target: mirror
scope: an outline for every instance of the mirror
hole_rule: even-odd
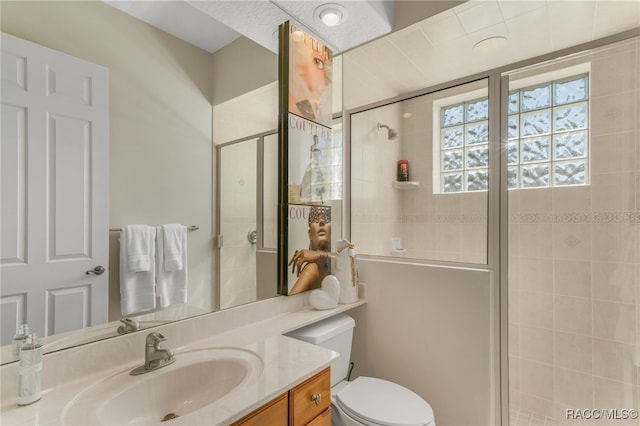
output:
[[[109,97],[109,192],[108,245],[109,303],[107,323],[80,331],[61,328],[46,344],[46,352],[117,335],[121,317],[119,298],[119,230],[126,224],[158,225],[172,223],[197,226],[199,230],[188,233],[189,302],[184,306],[148,312],[134,319],[144,328],[216,310],[219,303],[218,288],[214,285],[218,269],[215,253],[215,189],[216,185],[214,144],[247,136],[250,127],[233,126],[236,133],[231,138],[213,125],[214,91],[216,71],[220,69],[214,56],[135,19],[101,2],[6,2],[2,6],[2,31],[99,65],[108,69]],[[246,67],[261,70],[270,67],[263,75],[277,75],[277,58],[269,51],[260,56],[241,55]],[[2,363],[12,361],[11,348],[4,345],[2,355]],[[261,131],[275,128],[276,114],[268,125],[257,120]],[[255,66],[246,64],[246,57],[260,60]],[[40,337],[48,333],[35,329]]]

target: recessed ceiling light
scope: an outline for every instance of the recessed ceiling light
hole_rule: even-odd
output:
[[[410,118],[412,117],[412,113],[408,112],[406,112],[402,114],[402,117],[406,119]]]
[[[321,21],[325,25],[331,27],[336,26],[345,21],[347,17],[347,13],[346,9],[342,6],[338,4],[331,3],[327,3],[318,7],[314,12],[314,19]]]
[[[494,36],[482,40],[478,42],[473,46],[473,50],[477,52],[486,53],[494,52],[503,48],[507,45],[507,38],[503,36]]]

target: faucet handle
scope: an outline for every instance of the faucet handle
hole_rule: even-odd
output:
[[[166,340],[165,336],[160,333],[156,332],[152,332],[147,335],[146,340],[146,344],[149,346],[153,345],[154,346],[158,348],[161,342]]]

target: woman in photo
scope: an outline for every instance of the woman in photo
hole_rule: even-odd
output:
[[[309,213],[308,221],[309,229],[308,233],[310,242],[308,249],[301,249],[295,251],[288,265],[292,267],[292,273],[297,274],[297,279],[290,291],[289,295],[300,293],[314,288],[318,288],[325,277],[331,273],[330,267],[329,254],[331,243],[331,208],[327,206],[311,206]]]

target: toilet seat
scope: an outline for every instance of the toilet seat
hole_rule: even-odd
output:
[[[337,404],[345,413],[363,424],[371,426],[424,426],[433,424],[434,417],[432,409],[426,401],[410,390],[395,383],[380,379],[368,377],[359,377],[352,382],[337,391],[335,398]]]

